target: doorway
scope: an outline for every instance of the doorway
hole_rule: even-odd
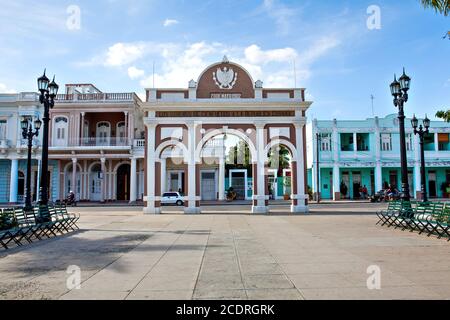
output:
[[[215,171],[202,171],[201,174],[201,200],[206,201],[216,200],[216,194],[217,196],[216,187],[216,175]]]
[[[122,201],[128,201],[130,198],[130,192],[129,194],[130,186],[130,174],[131,170],[129,164],[123,164],[118,168],[117,173],[117,182],[116,180],[117,191],[116,196],[117,200]]]
[[[438,197],[437,196],[437,189],[436,176],[436,172],[434,171],[430,171],[428,174],[428,183],[429,193],[429,197],[434,198]]]
[[[353,180],[353,199],[360,199],[361,197],[360,193],[361,183],[361,173],[359,172],[353,172],[352,176]]]
[[[230,170],[230,185],[233,189],[236,194],[236,200],[246,200],[247,196],[247,171],[245,170]]]

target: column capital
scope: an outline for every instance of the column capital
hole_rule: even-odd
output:
[[[301,129],[306,125],[306,121],[302,120],[298,120],[300,121],[296,121],[293,123],[295,128],[297,129]]]
[[[81,112],[81,116],[84,117],[86,113],[87,112]]]
[[[77,158],[73,158],[71,159],[73,163],[77,163]]]
[[[262,121],[256,121],[254,124],[256,129],[264,129],[267,123]]]
[[[101,158],[100,160],[103,166],[106,162],[106,158]]]

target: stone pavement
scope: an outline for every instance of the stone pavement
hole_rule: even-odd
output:
[[[376,218],[373,213],[381,205],[344,203],[336,204],[313,205],[311,215],[296,216],[285,213],[290,208],[282,205],[274,207],[274,213],[268,216],[248,214],[249,208],[245,206],[207,207],[202,215],[181,215],[176,207],[164,208],[171,215],[144,216],[139,208],[73,208],[81,213],[80,231],[71,235],[42,242],[0,253],[0,299],[450,299],[450,243],[421,235],[375,226]],[[366,282],[368,277],[367,268],[372,265],[381,267],[381,290],[368,290]],[[81,289],[67,290],[67,268],[72,265],[78,266],[81,271]]]

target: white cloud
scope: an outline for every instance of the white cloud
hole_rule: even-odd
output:
[[[145,43],[117,43],[107,49],[106,58],[104,64],[108,66],[121,66],[129,64],[143,57],[147,46]]]
[[[444,87],[450,87],[450,78],[444,83]]]
[[[169,27],[173,25],[179,24],[179,21],[174,19],[166,19],[163,24],[164,27]]]
[[[132,79],[140,79],[141,87],[152,87],[154,78],[156,87],[186,87],[189,80],[196,79],[204,69],[212,63],[220,60],[225,53],[230,60],[242,65],[252,76],[255,81],[259,79],[263,81],[266,87],[291,87],[295,85],[301,86],[303,82],[310,78],[313,73],[312,68],[316,61],[326,55],[334,48],[340,45],[340,40],[333,36],[328,35],[315,41],[303,50],[299,51],[291,47],[279,48],[273,48],[265,50],[255,43],[245,47],[234,47],[215,42],[210,43],[205,41],[188,44],[160,43],[146,42],[117,43],[112,45],[102,54],[92,59],[87,65],[102,65],[108,67],[126,67],[128,76]],[[155,75],[142,67],[152,68],[150,62],[155,61]],[[139,63],[141,68],[137,68],[133,63]],[[296,64],[296,73],[294,73],[294,60]]]
[[[145,75],[145,71],[137,68],[134,66],[128,68],[128,75],[132,80],[137,79],[143,77]]]
[[[12,94],[17,93],[17,91],[13,89],[8,88],[5,84],[1,83],[0,84],[0,93],[7,94]]]
[[[333,35],[329,36],[325,36],[317,40],[305,51],[301,53],[299,59],[302,64],[309,64],[314,63],[317,59],[321,57],[327,53],[332,49],[340,45],[341,42],[336,36]]]
[[[270,50],[264,51],[257,45],[253,44],[245,49],[245,57],[248,62],[254,64],[264,64],[272,62],[282,62],[291,61],[297,58],[298,55],[296,50],[292,48],[286,47],[288,48]]]
[[[297,10],[289,7],[283,4],[278,3],[276,0],[264,0],[262,8],[268,15],[268,16],[274,20],[279,32],[284,35],[289,34],[291,19],[297,14]]]
[[[186,87],[189,81],[193,78],[199,76],[206,66],[217,59],[221,54],[222,45],[218,43],[213,44],[209,44],[205,42],[199,42],[183,46],[165,45],[161,53],[163,60],[162,64],[156,66],[156,71],[154,77],[156,87]],[[151,75],[141,81],[141,86],[146,87],[151,87],[153,84],[153,75]]]

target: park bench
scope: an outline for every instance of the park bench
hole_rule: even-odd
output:
[[[395,229],[400,228],[404,231],[408,229],[412,232],[415,231],[419,231],[419,234],[425,233],[429,236],[436,234],[439,238],[446,237],[450,239],[450,228],[449,224],[450,220],[450,206],[440,202],[412,202],[400,204],[399,202],[390,203],[387,210],[378,212],[377,214],[379,218],[377,224],[381,223],[390,227],[394,225]]]
[[[76,223],[79,219],[79,215],[71,214],[68,213],[65,205],[51,205],[49,206],[34,207],[31,212],[26,212],[23,208],[5,209],[1,209],[1,226],[3,230],[0,230],[0,244],[6,249],[8,249],[8,245],[12,242],[21,247],[25,239],[29,244],[36,240],[40,240],[44,237],[49,238],[78,230]]]
[[[403,202],[395,200],[397,201],[389,201],[387,210],[382,210],[376,213],[379,219],[378,223],[377,224],[381,223],[382,227],[383,226],[389,223],[390,224],[397,215],[399,215],[402,209],[402,203]]]

